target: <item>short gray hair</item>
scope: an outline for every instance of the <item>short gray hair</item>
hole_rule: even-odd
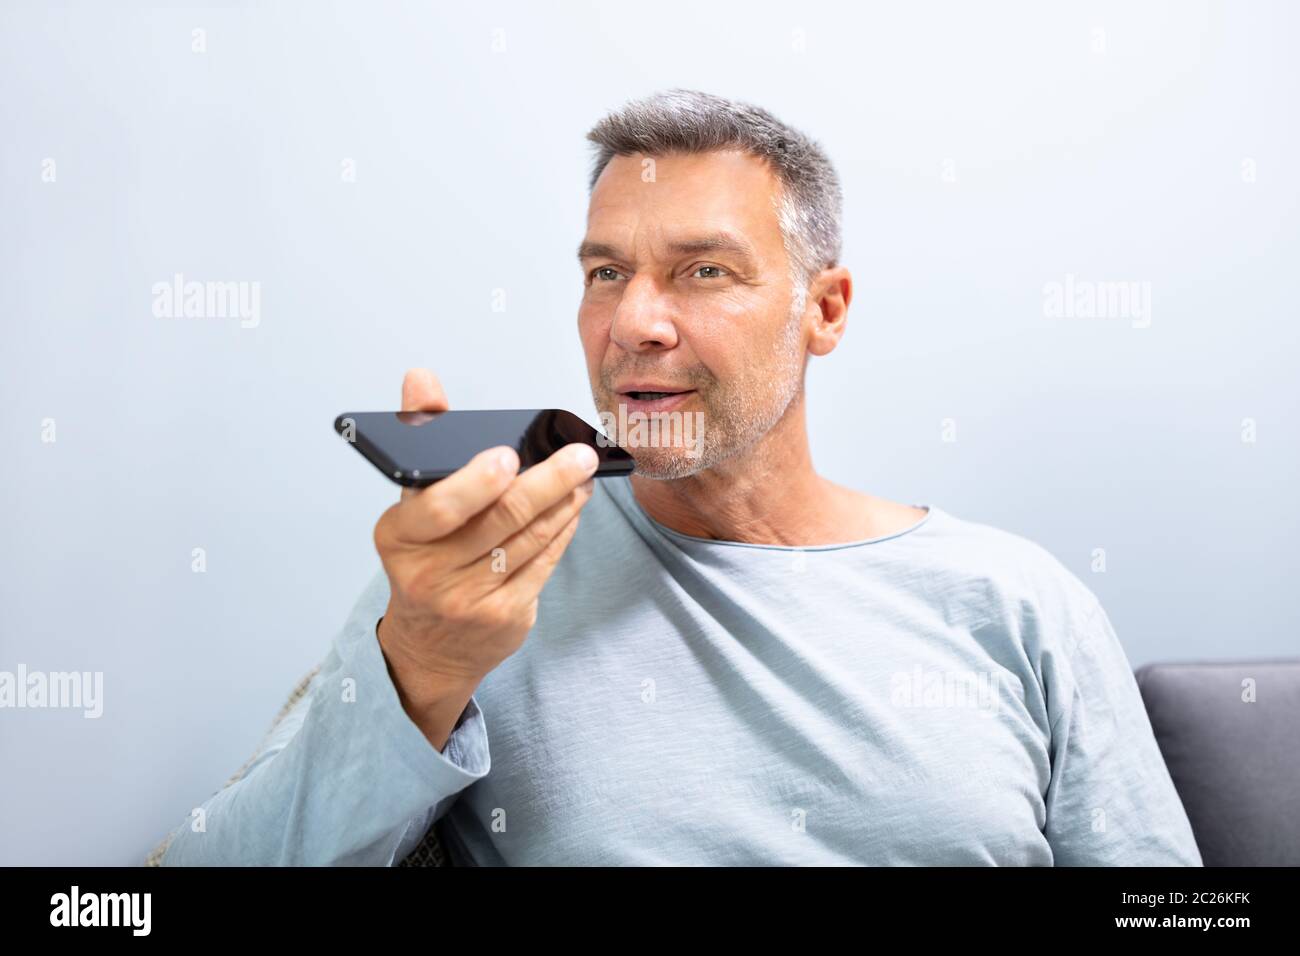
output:
[[[601,119],[586,136],[597,147],[589,182],[589,192],[614,155],[644,154],[657,157],[671,152],[699,153],[735,148],[767,161],[784,188],[776,210],[787,255],[791,261],[798,308],[802,310],[806,283],[821,269],[840,263],[842,191],[836,170],[819,144],[759,107],[692,90],[678,88],[630,102]]]

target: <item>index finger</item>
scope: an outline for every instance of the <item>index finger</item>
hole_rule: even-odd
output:
[[[496,446],[478,453],[470,461],[447,477],[423,488],[404,488],[397,509],[394,531],[397,538],[408,543],[425,543],[446,537],[496,501],[509,486],[520,464],[518,454],[510,446]]]
[[[467,564],[487,553],[494,547],[527,527],[540,515],[563,500],[577,488],[593,477],[599,463],[595,450],[584,442],[575,442],[562,447],[542,462],[530,467],[509,485],[499,497],[495,506],[483,510],[467,522],[456,546]]]

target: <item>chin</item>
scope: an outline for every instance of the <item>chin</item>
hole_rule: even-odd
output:
[[[705,469],[705,464],[702,457],[690,457],[684,454],[650,449],[627,449],[635,460],[635,474],[640,477],[656,480],[674,480],[689,477]]]

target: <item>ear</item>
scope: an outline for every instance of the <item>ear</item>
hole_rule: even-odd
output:
[[[810,282],[805,317],[811,317],[812,325],[808,342],[808,353],[820,356],[830,353],[837,346],[845,331],[848,307],[852,297],[852,281],[850,272],[846,267],[838,266],[821,270]]]

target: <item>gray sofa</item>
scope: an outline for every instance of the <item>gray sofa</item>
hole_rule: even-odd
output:
[[[1300,658],[1280,660],[1148,664],[1137,669],[1136,677],[1158,743],[1189,818],[1206,866],[1300,866]]]

